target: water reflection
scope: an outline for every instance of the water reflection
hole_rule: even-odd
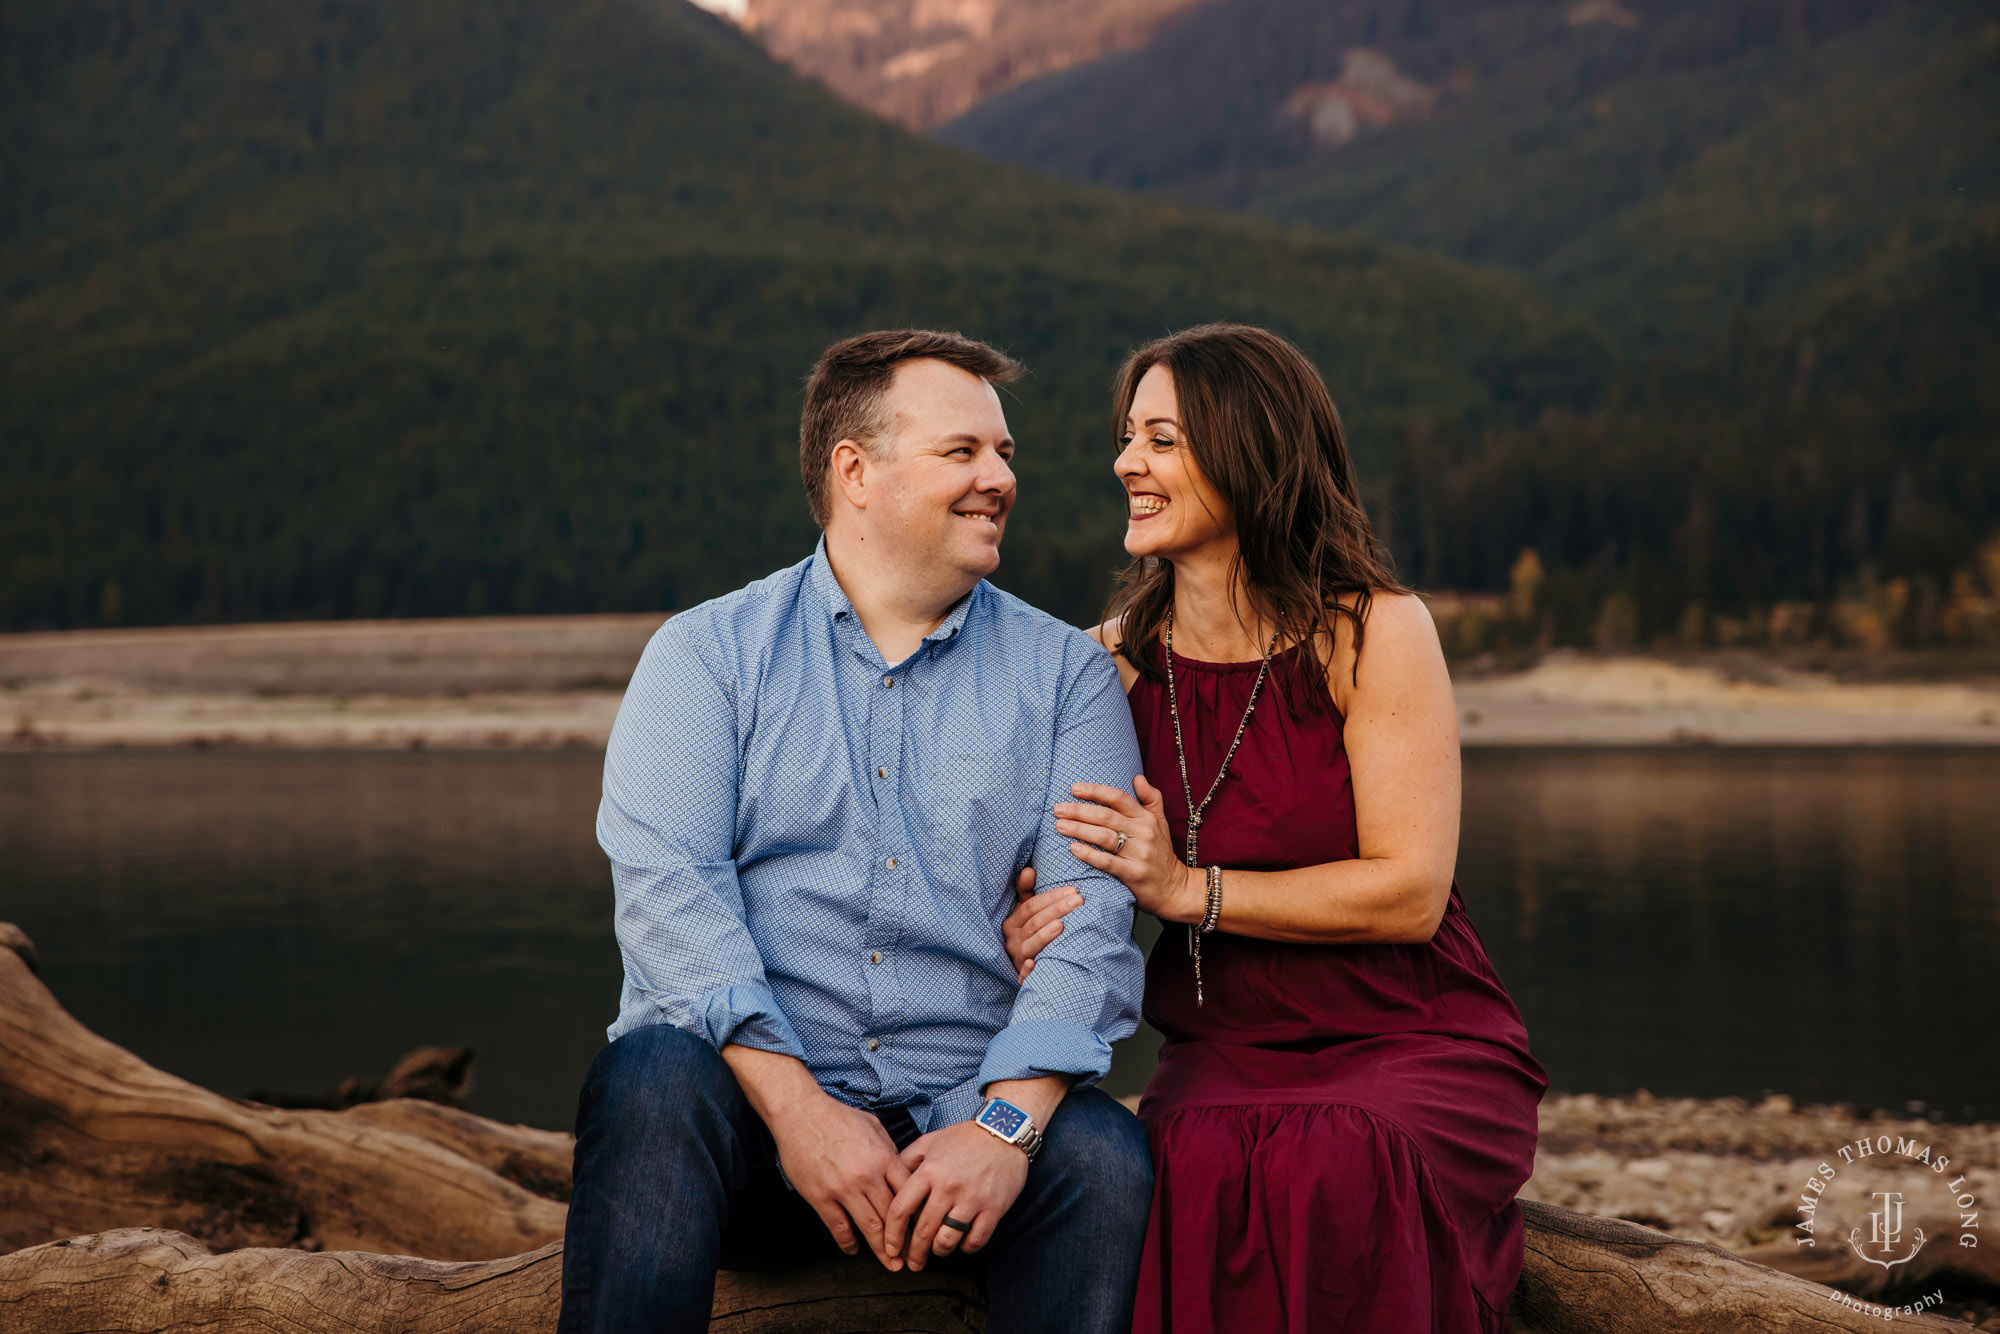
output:
[[[592,834],[602,756],[589,754],[414,755],[217,753],[11,757],[0,764],[0,916],[20,922],[40,946],[47,983],[81,1021],[162,1067],[220,1091],[330,1091],[345,1075],[377,1076],[406,1049],[423,1044],[468,1044],[480,1052],[473,1106],[490,1114],[566,1128],[576,1089],[614,1011],[620,968],[611,936],[609,878]]]
[[[469,1043],[481,1051],[477,1110],[539,1124],[566,1125],[576,1086],[615,1008],[619,966],[611,939],[609,879],[591,833],[601,758],[590,754],[413,755],[217,752],[0,758],[0,917],[20,922],[43,948],[45,978],[80,1020],[165,1068],[225,1092],[330,1090],[344,1075],[376,1076],[412,1045]],[[1470,909],[1559,1089],[1753,1095],[1769,1087],[1800,1097],[2000,1116],[1999,1007],[1990,978],[2000,958],[2000,756],[1980,753],[1483,752],[1468,755],[1460,878]],[[1114,1091],[1142,1085],[1154,1048],[1144,1036],[1120,1048]]]
[[[2000,1006],[1988,981],[2000,959],[2000,840],[1994,822],[2000,758],[1987,753],[1617,752],[1476,752],[1468,755],[1460,879],[1495,960],[1527,1014],[1534,1043],[1558,1087],[1612,1093],[1636,1090],[1714,1095],[1776,1089],[1801,1098],[1897,1108],[1919,1100],[1939,1114],[2000,1113],[2000,1069],[1993,1060]]]

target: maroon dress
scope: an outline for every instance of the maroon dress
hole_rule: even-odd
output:
[[[1351,1334],[1504,1334],[1508,1304],[1523,1261],[1523,1221],[1514,1196],[1532,1170],[1539,1100],[1546,1085],[1517,1010],[1496,976],[1454,884],[1440,929],[1427,944],[1282,944],[1215,932],[1203,939],[1204,1004],[1198,1006],[1185,926],[1168,924],[1149,958],[1144,1015],[1167,1039],[1139,1110],[1151,1136],[1157,1183],[1137,1298],[1135,1334],[1264,1334],[1268,1331],[1345,1331]],[[1282,870],[1354,858],[1358,848],[1350,770],[1337,711],[1289,709],[1269,682],[1203,823],[1198,858],[1234,870]],[[1197,802],[1208,789],[1240,721],[1259,664],[1202,662],[1174,657],[1189,782]],[[1177,848],[1184,850],[1187,818],[1166,688],[1141,678],[1129,693],[1147,775],[1162,792]],[[1274,683],[1304,663],[1290,650],[1274,659]]]

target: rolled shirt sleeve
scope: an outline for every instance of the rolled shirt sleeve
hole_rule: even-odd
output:
[[[733,848],[737,815],[739,758],[736,710],[723,673],[704,661],[677,618],[656,633],[642,656],[620,708],[608,747],[596,835],[611,864],[615,895],[614,929],[626,970],[626,1002],[608,1035],[614,1039],[649,1022],[663,1022],[700,1036],[717,1048],[732,1043],[806,1058],[804,1049],[766,979],[763,961],[747,927]]]
[[[980,1089],[995,1081],[1069,1074],[1080,1088],[1099,1081],[1109,1070],[1113,1044],[1136,1031],[1143,984],[1143,957],[1132,936],[1134,899],[1122,882],[1074,858],[1068,838],[1056,832],[1052,806],[1071,799],[1072,783],[1097,782],[1129,791],[1142,763],[1129,710],[1114,659],[1079,632],[1070,648],[1077,661],[1066,682],[1033,858],[1040,893],[1065,885],[1076,885],[1085,902],[1065,917],[1063,932],[1037,956],[1035,968],[1019,991],[1007,1023],[989,1043],[977,1078]],[[937,1106],[941,1119],[958,1110],[963,1100],[955,1090]],[[981,1098],[963,1116],[977,1113]]]

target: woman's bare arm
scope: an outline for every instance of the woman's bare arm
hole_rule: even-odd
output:
[[[1407,943],[1428,940],[1443,917],[1455,868],[1459,824],[1460,778],[1456,708],[1436,631],[1422,601],[1408,594],[1373,598],[1358,673],[1349,635],[1343,630],[1331,665],[1329,686],[1346,719],[1345,743],[1351,765],[1359,846],[1356,858],[1282,872],[1225,871],[1219,930],[1251,937],[1292,942]],[[1113,788],[1081,784],[1072,792],[1080,801],[1057,805],[1058,830],[1073,837],[1078,857],[1121,878],[1143,907],[1170,922],[1198,922],[1205,906],[1205,877],[1179,863],[1151,784],[1142,789],[1143,805]],[[1109,853],[1120,830],[1130,835],[1122,857]]]

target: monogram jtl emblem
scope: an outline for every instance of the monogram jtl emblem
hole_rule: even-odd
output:
[[[1904,1200],[1900,1191],[1874,1192],[1872,1197],[1881,1202],[1880,1207],[1868,1214],[1871,1222],[1868,1246],[1878,1252],[1872,1256],[1857,1240],[1861,1229],[1857,1227],[1850,1231],[1850,1246],[1865,1262],[1889,1269],[1907,1262],[1921,1250],[1926,1240],[1922,1228],[1912,1228],[1914,1241],[1907,1253],[1897,1258],[1889,1258],[1902,1241]]]

